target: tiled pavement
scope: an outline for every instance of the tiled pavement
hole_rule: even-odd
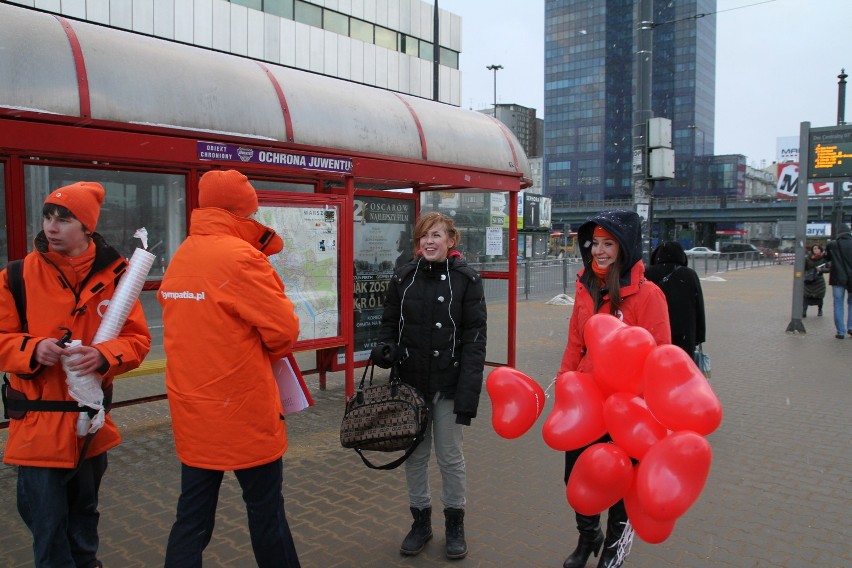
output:
[[[791,312],[792,267],[785,265],[726,273],[703,282],[709,323],[707,350],[712,356],[714,386],[725,408],[724,424],[710,438],[714,455],[712,472],[700,499],[679,521],[673,535],[663,544],[650,545],[637,540],[626,567],[852,567],[852,410],[852,338],[834,339],[830,294],[826,299],[826,317],[804,319],[807,335],[786,335]],[[313,390],[317,406],[288,420],[290,448],[285,457],[285,504],[303,567],[427,567],[454,564],[472,567],[559,567],[576,542],[572,516],[565,499],[561,455],[547,447],[540,436],[544,415],[528,434],[514,440],[502,440],[490,428],[490,401],[484,390],[479,416],[466,431],[465,449],[469,479],[466,531],[471,554],[463,561],[447,561],[443,554],[442,516],[436,504],[435,537],[418,557],[400,557],[397,548],[410,523],[402,471],[376,472],[366,469],[354,453],[340,448],[337,437],[343,402],[342,376],[333,374],[326,391]],[[101,557],[108,568],[160,566],[179,488],[179,464],[174,453],[166,401],[116,409],[113,414],[123,433],[124,443],[110,453],[110,464],[101,493]],[[570,307],[522,301],[519,305],[518,367],[547,387],[561,357]],[[206,567],[254,567],[239,488],[232,474],[223,482],[215,533],[205,555]],[[0,567],[31,566],[30,538],[15,509],[15,471],[0,465]],[[115,389],[125,397],[163,392],[162,375],[121,380]],[[497,346],[504,333],[497,329],[506,307],[491,308],[490,344]],[[440,480],[433,474],[433,488],[439,492]],[[0,431],[0,450],[5,442],[5,431]]]

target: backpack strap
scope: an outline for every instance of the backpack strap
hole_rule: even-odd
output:
[[[28,332],[28,323],[26,313],[26,295],[23,276],[23,259],[17,259],[9,262],[7,266],[7,273],[9,289],[13,296],[21,325],[21,331]]]

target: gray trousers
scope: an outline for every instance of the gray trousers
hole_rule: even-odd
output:
[[[429,478],[429,463],[434,440],[435,453],[442,479],[442,493],[441,497],[444,508],[465,509],[466,478],[465,463],[462,449],[463,441],[463,426],[455,423],[456,417],[453,411],[455,401],[441,398],[430,401],[430,423],[424,439],[405,463],[405,467],[410,507],[420,509],[432,506]]]

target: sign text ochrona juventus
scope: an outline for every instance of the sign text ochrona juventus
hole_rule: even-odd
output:
[[[304,154],[270,150],[213,142],[197,141],[197,155],[199,160],[206,161],[227,161],[271,165],[276,165],[293,168],[347,174],[351,174],[353,167],[353,159],[333,157],[311,154]]]

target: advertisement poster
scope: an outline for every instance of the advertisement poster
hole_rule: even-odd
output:
[[[358,196],[354,202],[354,228],[353,232],[355,285],[354,296],[354,341],[355,361],[366,361],[377,340],[383,309],[384,298],[394,269],[413,259],[413,229],[415,217],[415,201],[402,199]],[[338,364],[345,363],[342,351],[338,353]]]
[[[799,163],[786,163],[777,165],[778,169],[776,193],[777,197],[795,198],[798,194]],[[808,184],[808,198],[824,198],[833,197],[835,182],[812,182]],[[848,193],[848,189],[849,183],[836,182],[842,186],[844,193]]]

